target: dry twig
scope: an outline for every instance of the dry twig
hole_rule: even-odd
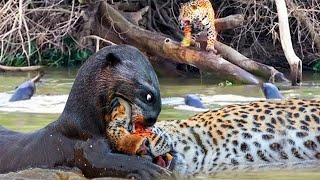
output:
[[[62,49],[63,45],[62,39],[66,37],[66,35],[73,36],[76,34],[74,32],[77,28],[77,24],[82,16],[81,6],[77,5],[76,7],[73,0],[71,7],[65,6],[62,5],[63,1],[59,1],[58,3],[49,5],[45,3],[37,1],[9,0],[9,1],[0,1],[0,41],[1,45],[0,56],[0,63],[4,63],[5,59],[19,54],[25,56],[27,61],[27,65],[35,64],[36,59],[32,59],[33,54],[38,54],[40,49],[49,47],[58,49]],[[15,58],[11,58],[12,61]]]

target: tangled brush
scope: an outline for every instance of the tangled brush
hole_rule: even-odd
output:
[[[2,64],[18,66],[23,65],[42,64],[53,65],[55,62],[49,59],[55,54],[51,54],[53,50],[65,53],[65,52],[70,51],[70,44],[66,43],[66,38],[73,38],[76,44],[76,33],[81,27],[83,12],[80,4],[76,4],[76,1],[72,1],[71,5],[67,5],[63,0],[57,2],[51,3],[47,1],[16,0],[0,1],[0,63]],[[50,53],[43,51],[46,49],[50,49]]]

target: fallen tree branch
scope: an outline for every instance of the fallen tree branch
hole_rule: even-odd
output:
[[[161,57],[167,58],[176,62],[188,64],[193,65],[203,70],[207,70],[210,72],[221,74],[224,78],[229,80],[236,81],[247,84],[259,84],[259,79],[250,73],[231,63],[227,61],[221,57],[210,52],[204,51],[199,51],[188,48],[181,47],[179,43],[174,41],[167,37],[163,36],[158,33],[152,32],[141,28],[134,25],[128,21],[117,11],[105,2],[101,2],[98,13],[98,19],[101,19],[101,23],[106,26],[113,25],[115,31],[119,33],[123,38],[124,42],[128,44],[133,45],[144,51],[157,55]]]
[[[254,61],[246,57],[231,47],[217,41],[215,44],[216,49],[219,53],[223,57],[232,63],[238,66],[251,73],[259,76],[263,78],[268,81],[270,80],[273,82],[275,78],[276,80],[284,82],[288,82],[288,78],[287,80],[284,75],[273,67],[257,62]]]
[[[279,25],[280,37],[282,48],[286,57],[287,60],[290,66],[291,74],[291,82],[293,86],[299,85],[301,83],[302,77],[302,62],[298,56],[294,52],[291,40],[290,30],[289,27],[287,10],[285,0],[275,0],[277,8]]]
[[[244,16],[241,14],[233,14],[235,15],[230,15],[225,17],[216,19],[215,21],[215,25],[216,31],[220,31],[229,29],[233,29],[237,27],[242,26],[244,21]]]
[[[43,66],[36,66],[20,67],[15,67],[0,65],[0,72],[12,71],[17,72],[21,71],[22,72],[37,71],[42,70],[43,68]]]

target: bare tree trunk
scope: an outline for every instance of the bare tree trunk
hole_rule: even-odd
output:
[[[203,70],[220,74],[226,79],[243,83],[248,84],[259,84],[259,79],[250,73],[231,63],[227,61],[221,57],[211,52],[203,51],[199,51],[188,48],[181,47],[179,43],[174,41],[169,38],[164,36],[159,33],[152,32],[141,28],[134,25],[128,21],[118,12],[105,2],[101,2],[99,11],[98,12],[99,16],[98,19],[101,19],[102,23],[106,26],[111,25],[115,30],[121,36],[125,43],[133,45],[144,51],[157,55],[161,57],[167,58],[176,62],[188,64],[193,65]]]
[[[280,38],[282,47],[288,62],[290,64],[291,74],[291,82],[293,86],[300,85],[302,78],[302,62],[298,56],[294,52],[291,40],[290,30],[289,27],[287,10],[285,0],[275,0],[277,8],[279,24]]]

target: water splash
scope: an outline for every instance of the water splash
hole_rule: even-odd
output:
[[[8,102],[12,94],[8,93],[0,93],[0,111],[7,112],[13,112],[36,113],[43,113],[52,114],[61,113],[63,110],[68,97],[68,95],[40,95],[34,96],[29,100],[13,102]],[[251,101],[266,100],[263,98],[249,97],[227,94],[229,95],[215,95],[211,96],[199,95],[203,104],[209,108],[216,105],[221,106],[230,104],[241,103],[246,103]],[[175,109],[182,110],[199,112],[209,110],[207,109],[196,108],[189,106],[185,105],[184,101],[184,97],[166,97],[162,99],[162,105],[167,106],[171,106]]]
[[[33,96],[31,99],[22,101],[10,102],[9,101],[11,94],[5,93],[0,93],[0,111],[9,112],[16,112],[37,113],[60,113],[63,111],[68,95],[57,95],[47,96],[43,95]]]

